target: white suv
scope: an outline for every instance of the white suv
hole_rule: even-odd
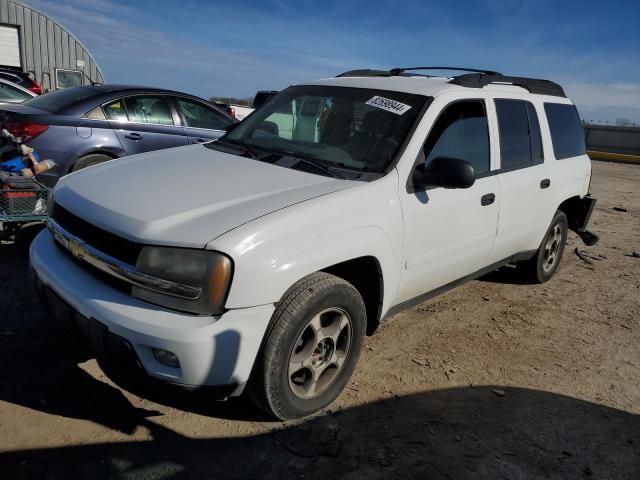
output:
[[[31,260],[40,294],[55,317],[90,341],[100,356],[136,365],[150,377],[185,386],[217,386],[222,397],[239,395],[245,389],[262,408],[281,419],[300,417],[325,407],[339,395],[354,370],[365,334],[373,332],[382,319],[458,284],[514,261],[532,281],[547,282],[559,266],[569,228],[575,231],[590,245],[598,239],[585,229],[595,201],[588,194],[591,169],[576,108],[556,83],[477,71],[447,78],[407,73],[408,68],[385,71],[362,70],[288,88],[213,143],[152,152],[112,161],[64,177],[55,188],[48,229],[32,243]]]

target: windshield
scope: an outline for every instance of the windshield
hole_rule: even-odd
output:
[[[286,89],[261,108],[257,110],[221,139],[223,143],[230,143],[244,147],[254,158],[291,168],[302,168],[313,173],[341,175],[335,171],[344,170],[348,171],[382,173],[392,161],[414,123],[425,100],[423,96],[406,93],[368,89],[327,86],[296,86]],[[312,170],[308,169],[313,162]]]

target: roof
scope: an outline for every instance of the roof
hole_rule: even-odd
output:
[[[151,87],[135,85],[117,84],[98,84],[94,85],[86,85],[75,87],[76,88],[80,88],[90,90],[97,94],[128,90],[142,91],[178,93],[183,94],[183,92],[179,92],[161,88],[155,87]]]

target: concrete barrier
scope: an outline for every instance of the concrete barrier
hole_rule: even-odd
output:
[[[588,150],[587,153],[592,160],[612,161],[614,162],[623,163],[640,164],[640,155],[630,155],[614,153]]]

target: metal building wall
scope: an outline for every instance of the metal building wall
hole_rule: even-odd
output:
[[[588,150],[631,155],[640,155],[640,128],[629,126],[584,125],[586,145]]]
[[[100,69],[91,55],[78,39],[60,25],[43,13],[28,6],[16,0],[0,0],[0,24],[19,26],[20,50],[23,71],[34,73],[36,81],[47,91],[55,89],[55,68],[61,68],[82,71],[88,78],[84,78],[85,83],[90,81],[104,83],[104,78]],[[77,60],[84,61],[84,66],[77,66]]]

